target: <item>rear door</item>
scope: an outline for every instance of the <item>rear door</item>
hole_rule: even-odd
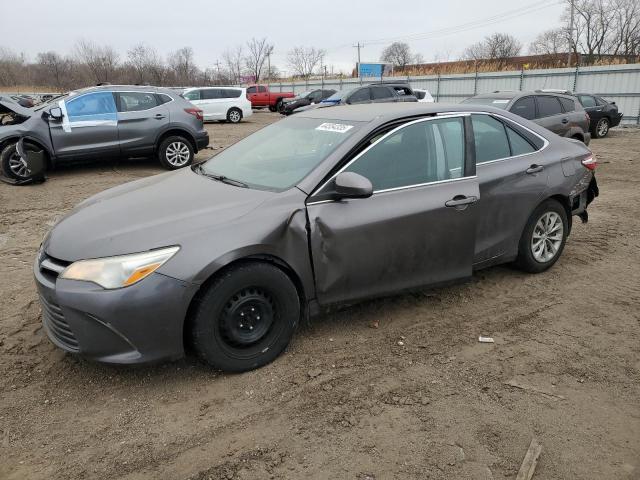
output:
[[[204,120],[218,120],[224,118],[222,111],[224,111],[226,115],[226,109],[224,107],[226,100],[223,96],[223,92],[221,89],[213,88],[203,88],[200,93],[201,97],[198,106],[203,110]]]
[[[565,136],[569,133],[570,127],[570,114],[563,112],[559,99],[555,96],[549,95],[540,95],[535,97],[537,108],[537,115],[535,122],[544,127],[561,136]]]
[[[481,265],[503,256],[515,254],[524,225],[530,214],[544,197],[548,181],[548,166],[543,154],[537,151],[544,145],[544,140],[538,137],[538,144],[531,142],[533,133],[526,130],[514,123],[491,115],[478,113],[472,115],[477,175],[480,189],[480,200],[475,207],[477,211],[477,224],[475,258],[474,263]]]
[[[49,126],[53,145],[57,156],[63,158],[98,157],[116,155],[120,153],[118,137],[118,121],[116,105],[113,93],[106,91],[84,93],[58,103],[63,111],[63,117],[61,121],[49,118]]]
[[[596,126],[598,121],[604,116],[603,109],[605,108],[601,105],[599,105],[595,97],[590,95],[579,95],[578,98],[583,107],[588,114],[590,118],[590,125]]]
[[[370,198],[315,202],[311,195],[307,207],[310,229],[310,241],[319,302],[326,304],[388,293],[414,287],[441,283],[471,275],[475,238],[475,203],[479,196],[478,184],[474,172],[474,166],[464,162],[469,143],[465,136],[468,115],[454,115],[448,117],[423,119],[408,123],[386,134],[345,165],[341,171],[355,172],[368,178],[373,183],[374,193]]]
[[[144,155],[153,152],[156,140],[161,132],[167,128],[170,122],[169,110],[166,103],[161,104],[160,96],[152,92],[130,91],[132,92],[116,92],[118,112],[118,134],[122,153],[129,155]]]

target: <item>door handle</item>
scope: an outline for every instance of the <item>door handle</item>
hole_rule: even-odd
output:
[[[446,201],[445,204],[446,207],[454,207],[458,209],[463,209],[470,204],[477,202],[477,197],[474,196],[456,195],[453,199]]]
[[[563,120],[562,118],[562,123],[565,124],[566,124],[570,121],[566,118],[564,118]]]
[[[540,165],[532,164],[526,171],[527,174],[533,174],[538,173],[544,170],[544,166]]]
[[[156,114],[154,118],[157,119],[164,119],[165,117],[165,115],[161,114]]]

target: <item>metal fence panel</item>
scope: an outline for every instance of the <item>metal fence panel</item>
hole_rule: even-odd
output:
[[[414,88],[427,89],[438,102],[456,103],[476,94],[492,92],[498,90],[564,89],[579,92],[585,92],[597,94],[615,102],[624,114],[623,123],[630,124],[640,124],[640,64],[563,68],[462,74],[396,77],[386,77],[382,80],[408,81]],[[331,88],[337,90],[352,88],[360,84],[360,80],[356,78],[338,80],[314,80],[306,82],[282,83],[271,83],[271,88],[275,91],[292,91],[296,93],[315,88]],[[379,79],[363,79],[363,83],[375,82]]]

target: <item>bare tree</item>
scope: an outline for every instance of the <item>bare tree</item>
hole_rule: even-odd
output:
[[[242,75],[244,54],[242,45],[239,45],[234,48],[225,50],[223,54],[223,60],[226,66],[233,83],[240,83],[240,78]]]
[[[636,57],[640,55],[640,5],[637,0],[615,0],[614,23],[612,43],[613,46],[612,53],[616,55],[624,55],[628,61],[633,62]]]
[[[514,37],[505,33],[495,33],[488,36],[483,40],[466,48],[462,55],[464,59],[480,61],[485,60],[496,61],[499,69],[506,65],[506,60],[519,54],[522,48],[522,44]]]
[[[84,40],[80,40],[76,45],[75,50],[79,59],[88,69],[92,77],[97,83],[104,82],[108,82],[112,80],[118,65],[118,55],[111,46],[99,46],[92,42]]]
[[[4,47],[0,46],[0,85],[5,86],[16,86],[25,82],[25,59],[24,54],[18,54]]]
[[[324,50],[313,47],[295,47],[287,53],[287,62],[295,74],[304,78],[308,78],[313,73],[315,69],[322,61],[325,54]]]
[[[576,46],[586,57],[586,63],[592,63],[601,59],[603,55],[611,53],[612,47],[612,42],[611,37],[613,32],[615,17],[611,10],[613,9],[613,2],[606,0],[574,0],[573,4],[575,9],[574,22],[574,41]],[[571,14],[570,6],[568,6],[565,12],[565,18]]]
[[[128,58],[126,65],[134,77],[134,83],[141,84],[149,82],[159,85],[162,84],[166,75],[166,69],[161,58],[155,49],[142,43],[140,43],[131,48],[127,53]]]
[[[394,67],[403,68],[414,60],[409,44],[402,42],[394,42],[383,50],[380,59],[381,61],[393,64]]]
[[[540,33],[529,46],[529,53],[535,55],[553,55],[557,56],[568,53],[570,49],[570,45],[568,35],[566,30],[562,28],[554,28]]]
[[[74,78],[74,64],[73,60],[67,57],[63,57],[59,54],[53,51],[42,52],[37,55],[38,73],[39,83],[44,86],[49,86],[60,92],[67,90],[73,84]]]
[[[258,40],[253,37],[251,41],[247,42],[248,52],[244,57],[245,65],[250,75],[254,76],[256,83],[260,79],[263,67],[267,57],[273,50],[273,45],[269,44],[266,37],[263,38]]]
[[[178,83],[185,86],[193,84],[198,73],[199,73],[197,67],[195,66],[193,49],[190,47],[184,47],[179,49],[169,56],[168,61],[169,67],[173,72]]]

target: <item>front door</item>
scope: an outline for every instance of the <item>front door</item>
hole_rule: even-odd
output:
[[[311,250],[316,280],[317,297],[321,305],[389,293],[419,286],[436,284],[471,276],[475,237],[475,203],[479,197],[478,182],[469,165],[465,165],[465,115],[415,120],[388,133],[349,162],[342,170],[355,172],[368,178],[373,184],[374,194],[369,198],[314,203],[312,195],[307,205],[310,228]]]
[[[129,156],[146,155],[152,153],[159,134],[167,128],[170,122],[169,110],[166,105],[159,102],[160,96],[153,93],[136,91],[137,92],[117,92],[118,122],[118,133],[122,153]]]
[[[56,155],[61,158],[92,157],[100,157],[120,154],[117,125],[118,121],[115,100],[112,92],[98,91],[79,95],[60,102],[59,105],[63,112],[62,120],[49,119],[49,124],[52,141]]]

